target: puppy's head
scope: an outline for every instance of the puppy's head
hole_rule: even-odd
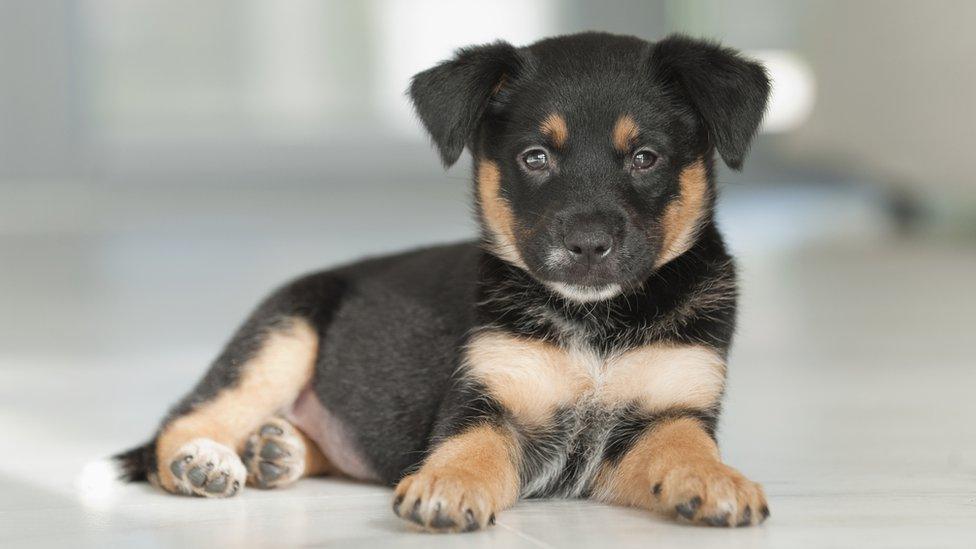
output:
[[[657,268],[685,252],[694,242],[700,227],[710,219],[714,193],[711,170],[715,150],[730,167],[739,169],[761,120],[770,86],[763,67],[715,44],[675,35],[653,44],[631,37],[589,33],[544,40],[521,49],[502,42],[459,50],[454,58],[413,77],[410,96],[445,165],[453,164],[467,146],[474,156],[476,195],[485,240],[493,252],[572,300],[589,301],[610,298],[622,289],[640,284]]]

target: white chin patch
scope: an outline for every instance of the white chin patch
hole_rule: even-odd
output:
[[[547,282],[546,285],[562,296],[572,301],[583,303],[595,302],[609,299],[618,295],[621,291],[621,286],[618,284],[613,284],[597,287],[580,286],[556,282]]]

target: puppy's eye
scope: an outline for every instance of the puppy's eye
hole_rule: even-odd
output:
[[[523,154],[521,157],[522,162],[529,170],[536,171],[546,169],[549,165],[549,160],[547,152],[542,149],[532,149]]]
[[[641,149],[634,154],[632,160],[632,167],[637,170],[646,170],[651,168],[658,162],[658,155],[652,151],[645,149]]]

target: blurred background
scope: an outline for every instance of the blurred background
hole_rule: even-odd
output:
[[[362,255],[473,235],[467,208],[469,168],[463,162],[444,173],[403,96],[410,75],[448,56],[459,46],[502,38],[521,45],[545,36],[591,29],[632,34],[652,40],[674,31],[713,38],[765,60],[775,80],[774,97],[763,134],[742,174],[721,173],[724,225],[737,252],[795,253],[799,244],[925,234],[966,247],[976,233],[976,188],[965,154],[976,146],[976,71],[971,70],[976,37],[964,28],[976,14],[974,3],[941,1],[922,11],[914,1],[623,1],[596,3],[579,0],[498,1],[376,0],[354,2],[310,0],[157,1],[143,0],[32,1],[2,0],[0,8],[0,290],[7,313],[0,322],[0,348],[5,354],[115,351],[123,345],[168,347],[174,341],[212,345],[264,290],[301,271]]]
[[[0,480],[10,489],[64,491],[63,478],[86,456],[101,455],[147,436],[166,407],[199,376],[234,327],[267,290],[303,272],[367,255],[472,236],[467,160],[444,172],[403,95],[410,76],[469,44],[505,39],[519,45],[557,34],[599,29],[654,40],[676,31],[720,40],[766,62],[774,79],[774,97],[762,132],[742,173],[720,172],[720,222],[740,260],[743,283],[742,322],[729,393],[727,451],[777,480],[833,459],[877,473],[906,459],[899,451],[906,423],[924,430],[927,419],[972,419],[973,408],[953,408],[968,396],[973,297],[971,283],[976,272],[976,186],[969,156],[976,147],[975,3],[967,1],[626,0],[595,2],[580,0],[286,0],[0,0],[0,426],[31,441],[55,449],[70,440],[78,459],[46,464],[0,457]],[[976,470],[958,454],[959,436],[935,430],[931,461],[974,478]],[[877,450],[853,465],[841,449],[855,441],[875,442]],[[844,430],[845,412],[871,411],[877,424]],[[878,376],[913,396],[895,404],[878,391]],[[797,395],[832,394],[830,410]],[[761,433],[777,433],[794,444],[764,445]],[[762,417],[765,431],[745,420]]]

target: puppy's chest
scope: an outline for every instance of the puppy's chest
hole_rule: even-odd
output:
[[[606,358],[585,350],[576,349],[566,353],[557,363],[547,364],[535,363],[523,364],[522,379],[511,382],[524,384],[525,395],[517,397],[504,393],[514,388],[490,387],[510,413],[526,452],[522,462],[523,487],[522,492],[524,497],[577,497],[585,493],[597,471],[607,442],[631,402],[639,398],[640,390],[627,382],[627,367],[614,368]]]
[[[626,408],[653,412],[677,406],[700,408],[712,405],[724,388],[725,371],[723,359],[715,350],[702,346],[661,343],[648,345],[604,355],[584,346],[567,346],[495,332],[479,334],[470,342],[465,352],[465,374],[477,380],[512,416],[525,425],[541,425],[549,422],[556,411],[570,409],[611,411]]]
[[[523,384],[523,390],[533,390],[534,398],[525,402],[515,402],[503,397],[511,405],[517,416],[531,424],[535,421],[545,421],[557,412],[570,413],[584,417],[596,417],[640,400],[644,392],[643,384],[633,378],[640,375],[639,364],[618,363],[619,357],[602,355],[594,350],[583,347],[555,350],[548,361],[528,361],[511,365],[514,371],[509,372],[514,382]],[[502,393],[509,389],[495,386],[491,390]]]
[[[584,493],[599,467],[604,450],[615,430],[635,416],[647,416],[676,407],[704,409],[716,404],[724,387],[724,363],[714,351],[703,347],[664,345],[651,345],[610,354],[602,354],[584,346],[564,346],[497,333],[480,334],[469,344],[466,355],[466,374],[475,379],[507,412],[527,448],[522,493],[527,496],[577,496]]]

